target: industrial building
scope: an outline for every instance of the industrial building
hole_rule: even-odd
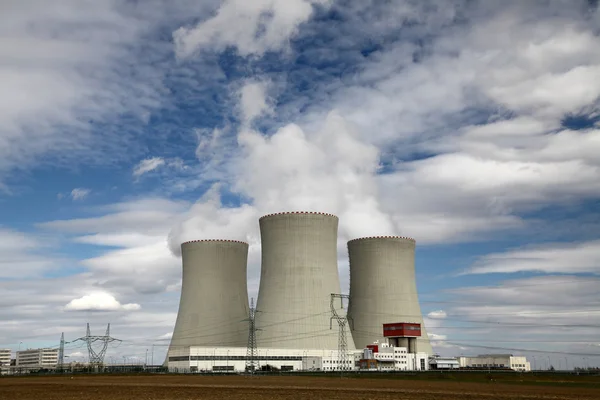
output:
[[[525,372],[531,371],[531,365],[524,356],[514,356],[511,354],[484,354],[476,356],[459,357],[458,360],[461,368],[495,369],[511,369],[516,371]]]
[[[18,351],[16,353],[16,369],[49,369],[56,368],[58,363],[59,349],[45,348],[40,348],[38,349],[30,349]]]
[[[12,355],[11,349],[0,349],[0,374],[2,374],[6,373],[9,369],[11,362],[11,353]]]
[[[445,357],[435,356],[429,359],[429,365],[431,370],[456,370],[460,368],[460,364],[457,358],[453,357]]]
[[[248,243],[229,240],[201,240],[188,242],[181,244],[182,256],[182,287],[178,314],[169,350],[185,348],[192,346],[247,346],[248,325],[247,320],[249,313],[246,271],[247,267]]]
[[[347,318],[343,309],[336,309],[337,320],[333,320],[331,299],[342,294],[337,264],[338,218],[331,214],[315,212],[285,212],[263,216],[259,220],[262,251],[260,283],[255,311],[249,309],[246,275],[248,243],[229,240],[201,240],[181,244],[183,272],[181,296],[178,315],[166,362],[170,370],[191,371],[243,371],[249,368],[274,368],[282,370],[319,370],[323,371],[369,369],[386,370],[426,370],[431,349],[423,323],[416,290],[414,260],[415,240],[398,237],[379,237],[355,239],[348,242],[351,282]],[[340,317],[345,323],[341,336],[337,322]],[[376,346],[365,352],[367,344]]]
[[[257,356],[253,358],[257,365],[258,370],[307,371],[321,371],[325,372],[367,370],[387,371],[428,370],[428,355],[424,353],[411,354],[404,348],[393,347],[387,344],[375,344],[370,349],[349,351],[349,356],[344,365],[340,364],[340,356],[338,350],[322,349],[301,349],[257,348]],[[245,370],[249,358],[246,347],[190,347],[175,349],[170,353],[169,370],[173,372],[241,372]]]
[[[385,334],[378,328],[387,323],[402,322],[420,324],[420,331],[414,342],[414,352],[421,352],[432,354],[428,336],[424,326],[417,293],[415,273],[415,240],[410,238],[390,236],[372,237],[355,239],[348,242],[348,250],[350,265],[350,299],[348,309],[348,316],[351,320],[352,334],[356,346],[362,348],[371,343],[384,340]],[[397,346],[408,347],[408,340],[403,339]]]
[[[374,343],[367,346],[363,351],[363,355],[359,362],[358,370],[398,371],[423,371],[428,370],[428,353],[417,353],[411,352],[405,347],[399,347],[386,343]]]

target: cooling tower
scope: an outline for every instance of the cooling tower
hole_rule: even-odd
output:
[[[192,346],[247,346],[248,322],[244,321],[248,318],[247,267],[248,243],[229,240],[198,240],[181,244],[183,269],[181,294],[178,314],[169,351]]]
[[[330,294],[341,293],[337,265],[337,240],[338,218],[332,214],[305,212],[293,212],[267,215],[259,219],[262,245],[262,264],[256,315],[257,343],[259,347],[275,348],[338,349],[338,328],[335,320],[330,330]],[[348,349],[354,349],[350,334],[348,334]]]
[[[415,274],[415,240],[410,238],[387,236],[355,239],[348,242],[348,247],[350,266],[350,300],[348,310],[348,315],[352,320],[352,335],[357,348],[363,348],[377,340],[383,341],[383,324],[400,322],[421,323],[421,338],[417,340],[417,351],[432,354],[430,343],[424,326],[417,293]]]

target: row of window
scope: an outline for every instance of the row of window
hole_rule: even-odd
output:
[[[169,357],[169,362],[184,361],[196,361],[229,360],[250,360],[252,357],[244,356],[214,356],[173,356]],[[293,361],[302,361],[303,358],[300,356],[256,356],[253,360],[260,361],[278,360]]]
[[[505,367],[505,364],[473,364],[473,367]]]
[[[413,326],[407,325],[409,326],[386,326],[384,327],[384,331],[388,331],[405,330],[421,331],[420,325],[418,326]]]

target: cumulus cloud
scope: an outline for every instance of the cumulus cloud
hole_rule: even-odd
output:
[[[91,190],[90,189],[82,188],[76,188],[72,190],[70,194],[72,199],[76,201],[85,199],[91,192]]]
[[[443,319],[447,317],[447,313],[443,310],[434,310],[436,311],[432,311],[427,314],[428,317],[434,319]]]
[[[294,124],[286,125],[268,138],[255,131],[245,129],[239,132],[240,156],[232,168],[235,172],[232,190],[252,200],[252,205],[246,204],[239,207],[222,207],[219,191],[214,190],[197,202],[170,233],[171,250],[177,255],[179,244],[186,240],[204,238],[227,238],[253,241],[258,237],[256,220],[260,215],[282,211],[317,211],[334,213],[340,217],[340,234],[342,238],[382,234],[394,234],[396,230],[389,218],[381,209],[377,197],[377,185],[375,174],[378,168],[378,151],[374,146],[361,142],[343,118],[332,112],[319,131],[311,133]]]
[[[331,0],[257,0],[253,1],[237,0],[225,0],[216,12],[214,16],[199,23],[193,27],[181,27],[172,34],[176,45],[176,52],[179,58],[186,58],[203,49],[216,50],[223,50],[228,47],[235,47],[242,56],[254,55],[261,55],[268,51],[276,51],[284,49],[291,37],[295,35],[300,25],[310,18],[313,12],[313,5],[327,6]]]
[[[533,272],[558,273],[600,273],[600,241],[596,240],[579,243],[554,243],[541,245],[499,253],[490,254],[481,258],[464,273],[471,274]]]
[[[141,161],[134,167],[133,172],[133,177],[138,177],[144,174],[152,171],[164,165],[165,165],[165,160],[160,157],[153,157],[151,158],[145,159]]]
[[[117,301],[114,296],[106,292],[95,292],[70,301],[69,303],[65,305],[64,309],[68,311],[133,311],[141,309],[141,305],[134,303],[122,304]]]
[[[247,124],[256,118],[265,113],[272,111],[272,106],[267,101],[267,96],[268,82],[260,81],[247,81],[242,87],[240,91],[240,101],[241,113],[244,123]]]

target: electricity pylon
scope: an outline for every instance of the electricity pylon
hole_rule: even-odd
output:
[[[330,329],[332,329],[332,320],[337,320],[339,330],[338,337],[338,368],[342,371],[350,368],[348,361],[348,355],[347,332],[346,328],[349,320],[346,313],[343,315],[339,313],[334,304],[336,299],[340,298],[340,310],[344,309],[343,303],[344,299],[349,300],[349,295],[337,294],[332,293],[330,300],[330,307],[332,315],[330,318]]]
[[[249,323],[248,342],[247,346],[246,363],[246,371],[248,371],[253,375],[258,365],[257,357],[258,358],[256,335],[256,331],[257,331],[255,323],[256,308],[254,306],[254,301],[252,297],[249,312],[249,317],[247,320]]]
[[[109,343],[116,341],[121,342],[121,339],[112,338],[110,335],[110,322],[108,325],[104,336],[93,336],[91,335],[89,323],[87,323],[87,327],[86,336],[77,339],[74,341],[82,341],[87,343],[88,351],[89,363],[92,365],[102,365],[104,362],[104,357],[106,353]],[[93,345],[96,342],[101,342],[100,350],[98,351],[94,350]]]

